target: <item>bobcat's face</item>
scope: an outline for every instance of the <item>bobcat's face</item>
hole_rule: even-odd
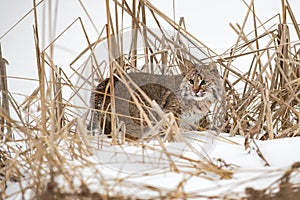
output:
[[[211,74],[209,74],[209,72],[205,70],[200,70],[195,68],[188,71],[188,72],[184,78],[180,86],[182,96],[187,99],[199,101],[201,100],[205,100],[214,101],[218,99],[217,95],[217,91],[215,91],[216,87],[211,78]]]

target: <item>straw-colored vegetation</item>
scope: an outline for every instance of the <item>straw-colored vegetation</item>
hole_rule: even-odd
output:
[[[227,119],[232,120],[229,124],[228,130],[231,135],[240,134],[254,136],[261,139],[271,139],[285,137],[299,136],[300,132],[299,111],[299,97],[300,92],[299,87],[299,48],[300,30],[291,8],[285,0],[282,4],[282,15],[276,15],[265,22],[261,22],[255,14],[254,6],[250,6],[242,26],[229,24],[238,35],[237,43],[228,51],[228,55],[219,59],[219,62],[225,69],[224,77],[227,83],[225,86],[228,94],[228,107],[230,115]],[[244,57],[251,59],[251,64],[247,67],[247,71],[241,71],[233,68],[235,62]],[[247,35],[243,30],[244,25],[251,19],[253,19],[254,31]],[[290,38],[290,31],[295,31],[298,37],[296,38]],[[238,92],[235,86],[242,82],[244,86]],[[229,82],[230,78],[230,73],[237,77],[235,81]],[[287,24],[287,17],[290,17],[293,23]],[[258,136],[260,133],[264,133],[263,137]]]
[[[106,0],[107,21],[97,41],[93,42],[85,35],[88,46],[70,65],[74,73],[68,74],[53,60],[52,55],[56,39],[62,36],[73,25],[79,23],[84,33],[86,28],[79,17],[43,50],[40,46],[40,28],[36,4],[31,11],[34,16],[34,33],[36,52],[36,58],[39,86],[21,103],[17,101],[7,86],[5,69],[7,64],[0,51],[1,71],[1,113],[0,186],[1,198],[19,195],[24,198],[31,191],[31,195],[38,199],[119,199],[134,198],[131,194],[121,193],[117,186],[128,188],[135,188],[152,192],[161,198],[197,198],[199,194],[186,194],[183,189],[186,179],[173,192],[143,184],[127,182],[125,178],[115,179],[108,179],[97,166],[100,164],[89,158],[94,153],[89,144],[89,134],[86,128],[89,119],[89,113],[93,111],[84,93],[90,94],[100,81],[115,74],[125,81],[126,70],[133,69],[149,73],[155,73],[178,74],[175,57],[178,49],[193,61],[205,63],[217,62],[226,92],[226,115],[224,125],[220,131],[228,133],[233,136],[239,134],[246,137],[246,141],[254,139],[273,139],[285,137],[295,137],[300,135],[300,54],[299,50],[300,30],[292,10],[287,1],[282,0],[282,12],[263,23],[256,14],[254,1],[249,4],[247,13],[242,25],[230,25],[237,35],[237,42],[224,54],[219,55],[205,45],[185,29],[185,22],[183,18],[177,23],[160,11],[147,0],[134,0],[130,2],[124,1],[112,1]],[[201,174],[210,178],[209,174],[214,174],[215,179],[231,179],[233,172],[228,164],[218,165],[207,157],[200,161],[168,152],[158,136],[162,151],[167,155],[170,166],[170,170],[197,176]],[[149,122],[146,115],[142,114],[143,118],[153,130],[154,135],[163,125],[170,137],[181,138],[174,116],[165,113],[153,102],[145,97],[151,107],[161,118],[156,127]],[[115,99],[111,98],[112,139],[100,140],[101,143],[110,141],[113,146],[125,143],[125,138],[118,134],[118,114],[115,109]],[[96,49],[104,41],[108,42],[108,56],[100,61]],[[123,37],[115,37],[126,31],[130,33],[130,49],[123,48]],[[16,182],[17,191],[9,196],[4,192],[8,181]],[[250,188],[246,192],[250,200],[255,195],[260,195],[261,199],[269,195],[264,191],[256,191]],[[253,23],[253,31],[249,34],[244,32],[245,23]],[[157,24],[157,34],[146,26],[151,20]],[[144,37],[144,47],[138,50],[138,37],[141,33]],[[78,64],[80,57],[90,53],[89,59],[83,64]],[[129,89],[135,103],[142,110],[138,97]],[[132,145],[150,148],[147,144],[133,141]],[[295,31],[298,38],[290,38],[290,31]],[[296,165],[284,176],[288,177],[292,171],[300,167]],[[88,167],[93,172],[87,175],[84,170]],[[283,177],[280,184],[288,183],[288,179]],[[251,60],[245,66],[241,66],[245,59]],[[293,192],[299,196],[299,188],[294,188]],[[69,97],[65,95],[64,91],[73,92]],[[12,118],[10,114],[12,109],[17,118]],[[102,186],[98,190],[92,189],[94,185]],[[130,29],[126,29],[125,21],[130,24]],[[264,160],[262,153],[257,149],[259,156]],[[287,18],[291,19],[292,23],[287,25]],[[155,68],[154,66],[171,66],[169,67]],[[180,165],[173,160],[180,159]],[[172,30],[172,38],[167,30]],[[114,91],[111,86],[111,97]],[[113,86],[113,78],[109,82]],[[81,105],[73,103],[81,101]],[[92,177],[94,183],[89,183]],[[86,77],[86,70],[90,72]]]

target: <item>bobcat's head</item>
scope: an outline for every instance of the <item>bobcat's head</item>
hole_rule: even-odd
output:
[[[186,99],[200,101],[209,101],[212,103],[216,101],[221,99],[223,94],[223,90],[221,88],[221,84],[220,77],[216,65],[212,63],[208,65],[195,65],[189,61],[184,60],[183,64],[179,64],[179,67],[184,77],[180,85],[180,89],[182,97]]]

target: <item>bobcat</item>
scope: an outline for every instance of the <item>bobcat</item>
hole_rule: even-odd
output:
[[[223,114],[221,108],[224,102],[222,82],[217,69],[216,65],[212,63],[208,65],[196,65],[184,59],[178,65],[182,75],[156,75],[144,73],[128,73],[130,79],[140,86],[140,89],[151,99],[156,101],[163,111],[167,112],[172,112],[177,119],[178,124],[181,129],[190,130],[199,130],[200,127],[213,129],[220,125],[220,116]],[[110,109],[110,92],[109,77],[98,84],[91,96],[91,106],[93,110],[88,127],[89,130],[95,131],[96,129],[104,131],[105,135],[111,133]],[[140,118],[141,114],[139,109],[133,102],[132,98],[122,82],[114,75],[116,107],[116,112],[125,123],[127,132],[135,137],[139,137],[137,132],[141,132],[140,125],[145,125],[144,121]],[[149,110],[145,109],[148,116],[154,121],[158,117]],[[137,95],[145,108],[150,106],[141,95]]]

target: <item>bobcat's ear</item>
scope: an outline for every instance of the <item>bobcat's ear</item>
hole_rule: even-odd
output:
[[[178,53],[177,54],[177,58],[178,58],[177,60],[178,66],[183,76],[185,76],[190,70],[195,68],[195,65],[190,61],[184,58]]]
[[[212,62],[211,62],[208,67],[210,72],[212,72],[210,73],[216,76],[219,76],[219,71],[218,71],[216,63]]]

